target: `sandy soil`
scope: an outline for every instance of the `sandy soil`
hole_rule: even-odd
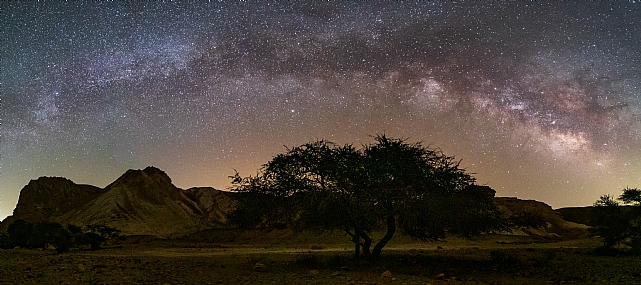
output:
[[[16,249],[0,251],[0,284],[641,284],[641,258],[637,256],[606,257],[594,255],[591,251],[601,243],[595,239],[590,239],[545,243],[519,240],[511,237],[493,237],[473,241],[454,239],[444,242],[421,243],[415,242],[397,242],[384,249],[384,257],[378,263],[350,262],[351,248],[350,243],[321,245],[299,244],[264,244],[256,245],[232,243],[225,244],[193,243],[164,241],[134,244],[125,243],[120,247],[94,251],[75,249],[65,254],[57,254],[51,250],[38,250]]]

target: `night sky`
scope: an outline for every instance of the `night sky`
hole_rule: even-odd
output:
[[[235,168],[242,176],[253,175],[270,158],[290,147],[323,138],[337,143],[369,144],[377,134],[423,142],[463,161],[461,165],[476,176],[478,183],[497,189],[497,195],[540,200],[554,207],[591,205],[602,194],[619,195],[624,187],[641,187],[641,5],[637,2],[469,2],[312,2],[308,3],[270,2],[55,2],[0,2],[1,40],[0,44],[1,74],[0,219],[12,213],[24,184],[41,176],[63,176],[76,182],[104,187],[129,169],[140,169],[152,165],[164,170],[178,187],[210,186],[220,189],[228,188]]]

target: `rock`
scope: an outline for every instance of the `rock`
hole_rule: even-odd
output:
[[[78,264],[78,271],[81,272],[85,272],[85,270],[86,270],[84,265],[81,263],[82,264]]]
[[[340,271],[336,271],[332,273],[331,276],[336,276],[340,275],[341,272]]]
[[[435,249],[440,250],[442,250],[444,248],[440,246],[436,246],[438,247]]]
[[[310,270],[309,273],[309,275],[313,276],[317,276],[319,273],[319,271],[317,270]]]
[[[445,278],[445,274],[443,273],[441,273],[437,275],[434,277],[437,279],[443,280]]]
[[[390,278],[392,277],[392,273],[388,270],[384,272],[383,272],[381,276],[381,277],[386,278]]]
[[[257,262],[253,267],[253,271],[259,272],[263,272],[267,271],[267,266],[264,264],[260,262]]]

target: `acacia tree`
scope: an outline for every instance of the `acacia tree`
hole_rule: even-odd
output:
[[[382,249],[398,231],[409,236],[425,240],[442,238],[448,233],[470,236],[504,228],[499,213],[490,195],[474,184],[475,179],[459,167],[459,162],[438,150],[425,147],[418,143],[410,144],[402,139],[393,139],[380,135],[375,137],[376,143],[357,149],[351,145],[340,146],[326,141],[318,141],[289,149],[286,153],[278,155],[265,165],[256,176],[242,177],[237,173],[233,178],[233,191],[239,192],[237,208],[228,215],[229,221],[242,228],[281,225],[291,225],[298,229],[314,229],[341,230],[351,237],[355,245],[354,254],[357,259],[362,252],[367,258],[378,258]],[[385,229],[385,235],[372,247],[373,241],[372,232],[378,229]]]
[[[630,245],[634,250],[641,251],[641,190],[636,188],[626,188],[620,196],[616,199],[609,195],[602,195],[594,204],[595,209],[591,215],[592,231],[601,237],[603,240],[605,248],[610,248],[624,241],[628,240]],[[623,205],[633,206],[626,208],[621,206]]]

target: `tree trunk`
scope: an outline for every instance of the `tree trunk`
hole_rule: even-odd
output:
[[[359,260],[360,258],[360,237],[356,234],[354,234],[353,237],[352,241],[353,241],[355,245],[354,256],[354,260]]]
[[[362,244],[363,253],[366,259],[370,257],[370,249],[372,242],[372,238],[368,236],[365,232],[361,232],[360,234],[364,241]]]
[[[387,232],[383,238],[376,244],[372,251],[371,256],[374,260],[380,257],[381,251],[384,246],[391,240],[396,231],[396,226],[395,217],[392,215],[388,215],[387,220]]]

